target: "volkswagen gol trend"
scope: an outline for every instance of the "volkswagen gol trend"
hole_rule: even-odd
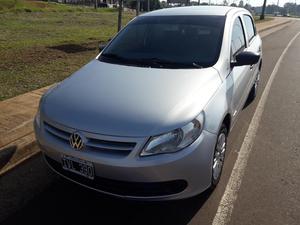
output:
[[[215,187],[220,179],[226,150],[227,136],[246,100],[255,98],[261,66],[261,40],[256,31],[252,16],[247,10],[239,8],[200,6],[164,9],[144,14],[134,19],[110,41],[97,57],[68,78],[49,90],[41,99],[39,109],[34,122],[36,137],[48,165],[59,174],[77,183],[104,193],[120,197],[149,200],[176,199],[191,197],[211,187]]]

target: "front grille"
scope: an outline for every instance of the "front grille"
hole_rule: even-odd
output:
[[[123,142],[107,140],[98,139],[93,136],[93,137],[89,136],[88,134],[84,132],[84,135],[86,139],[85,147],[87,150],[119,154],[123,155],[127,155],[135,148],[136,144],[137,143],[131,142]],[[44,127],[48,134],[60,141],[69,144],[69,139],[71,135],[76,130],[72,131],[69,129],[62,129],[46,122],[44,122]]]
[[[92,180],[86,178],[71,172],[67,171],[62,168],[61,164],[56,161],[45,155],[45,159],[51,167],[59,173],[77,182],[100,191],[104,191],[105,192],[123,196],[143,197],[165,196],[179,193],[186,189],[188,183],[184,180],[177,180],[162,182],[130,182],[114,180],[100,177],[97,176]]]
[[[67,142],[69,142],[69,140],[71,133],[67,132],[57,128],[56,127],[49,124],[45,122],[44,121],[44,126],[47,132],[56,137]]]

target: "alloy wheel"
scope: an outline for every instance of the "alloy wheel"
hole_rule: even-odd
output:
[[[213,172],[212,176],[213,180],[213,184],[216,184],[218,181],[221,175],[222,170],[224,162],[226,149],[227,141],[226,132],[225,130],[221,132],[220,133],[218,137],[214,155],[213,162]]]

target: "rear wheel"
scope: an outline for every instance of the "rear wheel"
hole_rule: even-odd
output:
[[[220,179],[224,163],[225,155],[227,144],[227,135],[228,133],[227,128],[224,124],[222,125],[217,138],[217,142],[215,147],[213,159],[212,174],[211,188],[215,188],[218,183]]]

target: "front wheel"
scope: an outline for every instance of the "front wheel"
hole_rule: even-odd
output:
[[[217,138],[217,142],[215,147],[213,159],[212,173],[212,177],[211,186],[213,188],[217,187],[216,186],[219,182],[221,175],[224,163],[225,155],[227,144],[227,136],[228,132],[226,127],[224,124],[222,125]]]

